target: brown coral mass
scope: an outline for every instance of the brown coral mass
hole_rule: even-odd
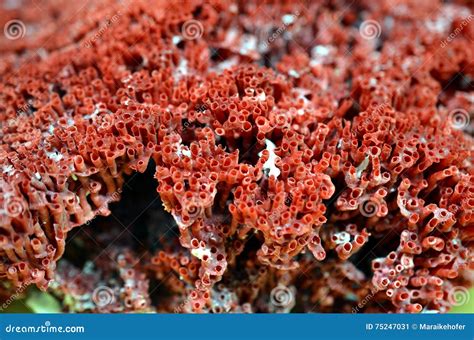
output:
[[[474,225],[474,196],[472,118],[474,111],[474,13],[466,1],[449,4],[434,0],[362,1],[100,1],[76,2],[53,0],[38,3],[32,0],[19,6],[3,4],[0,21],[5,28],[0,44],[0,170],[0,278],[5,288],[33,283],[44,290],[49,287],[60,299],[69,294],[76,300],[70,311],[267,312],[289,311],[354,312],[394,312],[447,311],[454,304],[453,295],[472,284]],[[112,252],[93,259],[95,270],[82,270],[72,263],[59,261],[65,252],[68,234],[101,215],[110,215],[109,204],[119,200],[128,177],[151,166],[156,167],[154,179],[165,212],[173,217],[176,235],[141,253],[129,246],[112,244],[119,231],[111,226],[101,231]],[[169,294],[154,300],[149,282],[161,282],[157,289]],[[106,304],[97,297],[102,286],[112,297]],[[92,305],[77,297],[94,295]],[[159,217],[153,225],[165,223]]]

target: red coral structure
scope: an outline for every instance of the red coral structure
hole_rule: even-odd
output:
[[[6,290],[32,283],[63,301],[65,311],[122,312],[397,312],[448,311],[455,303],[454,294],[472,285],[474,230],[474,199],[473,146],[471,116],[474,111],[474,15],[470,4],[445,4],[440,1],[369,1],[241,2],[195,0],[176,3],[164,1],[96,1],[85,6],[63,1],[46,2],[42,17],[34,16],[30,7],[2,8],[0,17],[6,33],[0,39],[0,169],[0,277]],[[116,201],[121,201],[129,177],[153,167],[162,210],[152,207],[159,218],[142,226],[160,245],[142,249],[115,242],[124,232],[112,224],[98,227],[94,219],[110,215]],[[105,249],[81,268],[68,253],[68,235],[90,225]],[[172,215],[171,236],[161,229],[164,214]],[[84,249],[93,251],[95,245],[82,240]]]

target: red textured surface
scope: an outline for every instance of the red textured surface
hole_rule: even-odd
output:
[[[329,5],[318,2],[236,3],[191,1],[177,4],[165,1],[101,2],[87,4],[53,1],[37,17],[32,6],[0,11],[0,23],[19,17],[29,29],[22,40],[0,39],[0,117],[1,125],[0,278],[19,286],[33,283],[45,290],[50,283],[63,294],[83,295],[116,276],[123,284],[117,291],[117,305],[106,306],[108,311],[282,311],[261,299],[279,285],[294,289],[295,302],[300,311],[350,312],[371,292],[377,292],[359,311],[394,312],[447,311],[451,304],[449,296],[453,288],[472,284],[467,274],[473,268],[474,194],[472,125],[458,129],[453,123],[452,110],[473,113],[474,20],[468,22],[454,39],[442,47],[442,41],[472,13],[472,8],[430,1],[361,1],[349,7],[341,0]],[[109,215],[109,203],[119,200],[126,175],[145,171],[151,159],[156,165],[157,190],[165,208],[177,221],[180,242],[141,258],[129,250],[116,250],[114,256],[119,265],[103,264],[104,276],[83,277],[84,273],[56,265],[64,253],[67,234],[99,215]],[[148,280],[160,279],[174,272],[165,285],[172,291],[172,297],[156,306],[149,297]],[[381,26],[381,37],[365,40],[358,29],[362,20],[376,20]],[[359,251],[372,258],[370,274],[357,267],[354,259]],[[194,39],[182,27],[195,19],[204,30]],[[382,243],[387,251],[382,257],[370,252]],[[273,144],[277,171],[266,169],[273,160]],[[70,309],[104,311],[85,306]],[[254,237],[255,251],[246,249]],[[283,27],[275,39],[265,40]]]

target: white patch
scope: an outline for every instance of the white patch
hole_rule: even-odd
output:
[[[292,69],[290,70],[289,70],[288,74],[293,77],[298,78],[300,77],[299,73],[296,70]]]
[[[207,255],[209,259],[211,256],[211,254],[210,249],[206,248],[198,248],[196,249],[192,249],[191,252],[192,255],[200,259],[201,260],[203,259],[204,255]]]
[[[282,22],[287,26],[291,24],[295,21],[295,16],[292,14],[287,14],[282,17]]]
[[[182,157],[183,155],[188,157],[191,158],[191,151],[186,147],[181,144],[177,144],[177,148],[176,155],[179,155],[177,156]]]
[[[231,45],[236,43],[235,42],[234,40],[238,38],[239,33],[236,29],[232,29],[230,30],[229,30],[226,37],[225,42],[231,44]]]
[[[191,158],[191,151],[187,149],[182,149],[182,153],[183,155],[188,157]]]
[[[312,51],[313,52],[312,54],[319,56],[328,56],[330,52],[329,48],[323,45],[318,45],[314,47]]]
[[[446,20],[446,18],[440,16],[433,20],[427,20],[425,21],[425,25],[429,31],[438,33],[442,33],[447,32],[451,24],[451,20]]]
[[[324,64],[329,60],[332,58],[329,58],[332,53],[334,49],[333,47],[324,45],[318,45],[314,47],[313,47],[311,51],[311,55],[312,59],[310,61],[310,66],[313,67],[323,64]]]
[[[174,45],[175,45],[179,44],[182,40],[180,36],[173,36],[172,41]]]
[[[55,161],[56,162],[61,161],[59,160],[63,159],[63,155],[61,153],[57,152],[46,152],[47,157]]]
[[[33,175],[35,175],[36,179],[41,180],[41,175],[37,172]]]
[[[336,236],[337,240],[334,242],[337,244],[343,244],[350,241],[351,237],[349,233],[344,231],[336,233],[333,235]]]
[[[356,175],[359,180],[361,176],[363,171],[366,169],[369,164],[369,156],[366,156],[366,157],[356,169]]]
[[[8,165],[3,167],[3,173],[10,175],[12,175],[15,171],[15,170],[12,165]]]
[[[99,109],[96,103],[94,111],[91,114],[87,115],[86,115],[82,118],[87,119],[92,119],[96,117],[99,112]]]
[[[260,93],[257,97],[257,100],[262,101],[264,101],[266,99],[266,95],[265,92]]]
[[[244,34],[242,37],[240,50],[240,54],[244,55],[248,55],[252,52],[256,52],[257,48],[257,41],[256,37],[252,35]]]
[[[177,68],[176,69],[176,73],[175,73],[177,81],[178,80],[182,78],[182,77],[187,75],[188,73],[187,61],[184,57],[180,62]]]
[[[270,151],[269,152],[269,156],[268,160],[264,163],[263,167],[264,171],[268,171],[268,175],[270,176],[274,175],[276,179],[280,174],[282,172],[276,167],[275,162],[277,158],[276,153],[275,155],[274,151],[276,147],[274,143],[271,140],[267,139],[265,140],[266,146],[266,150]],[[261,152],[257,155],[262,156],[262,152]]]
[[[232,57],[228,59],[227,59],[224,61],[216,63],[216,66],[210,69],[219,73],[219,72],[223,72],[224,70],[232,67],[233,66],[238,64],[238,58],[236,57]]]
[[[126,84],[127,83],[132,80],[132,76],[131,75],[127,76],[128,77],[122,79],[121,81]]]

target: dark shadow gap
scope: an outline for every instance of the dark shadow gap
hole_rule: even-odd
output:
[[[153,254],[157,249],[161,249],[165,239],[176,238],[179,233],[175,222],[170,213],[165,211],[161,200],[156,190],[157,182],[154,177],[155,167],[154,161],[150,161],[146,171],[142,173],[135,173],[126,178],[122,189],[120,201],[111,203],[109,207],[111,214],[107,216],[97,216],[86,224],[80,227],[75,228],[68,234],[66,250],[63,258],[81,269],[86,262],[94,259],[103,252],[109,252],[115,248],[131,249],[139,256],[149,253]]]

